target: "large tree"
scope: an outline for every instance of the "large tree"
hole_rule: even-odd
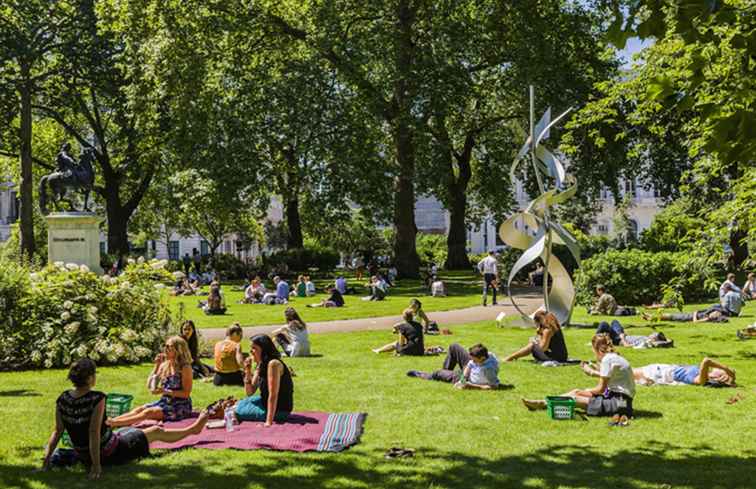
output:
[[[72,9],[71,2],[40,0],[9,0],[0,5],[0,99],[14,108],[5,112],[5,123],[17,134],[9,134],[6,130],[0,140],[0,155],[18,157],[20,166],[18,186],[21,200],[20,219],[21,251],[29,258],[35,253],[35,242],[33,220],[34,199],[33,184],[33,164],[51,167],[34,156],[32,147],[33,133],[33,104],[43,82],[54,74],[55,69],[50,62],[53,53],[62,49],[64,41],[60,35],[70,28]],[[18,126],[13,123],[17,118]]]

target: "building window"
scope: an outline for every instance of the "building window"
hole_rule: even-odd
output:
[[[598,233],[604,235],[608,234],[608,225],[604,223],[599,223],[598,226]]]
[[[488,251],[488,220],[485,220],[482,225],[483,237],[484,247],[484,251]]]
[[[172,240],[168,242],[168,256],[169,260],[176,260],[176,262],[179,258],[179,241],[174,241]]]
[[[105,255],[107,253],[106,242],[105,243],[104,241],[99,243],[100,251],[101,255]]]
[[[494,231],[495,237],[495,243],[497,247],[504,246],[505,246],[505,244],[501,239],[501,238],[499,231],[500,227],[501,229],[501,224],[497,224],[495,227]]]
[[[201,256],[205,256],[209,255],[209,245],[207,241],[203,240],[200,243],[200,252]]]
[[[637,190],[636,183],[634,178],[628,178],[624,180],[624,193],[627,194],[631,195],[632,197],[636,197],[637,195]]]

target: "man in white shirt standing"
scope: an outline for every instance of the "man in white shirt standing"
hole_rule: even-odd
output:
[[[477,266],[480,273],[483,274],[484,280],[484,284],[482,301],[482,305],[486,307],[489,288],[492,289],[493,295],[493,300],[492,305],[497,305],[497,292],[496,287],[493,283],[497,277],[497,261],[494,255],[494,251],[489,251],[489,255],[480,261]]]

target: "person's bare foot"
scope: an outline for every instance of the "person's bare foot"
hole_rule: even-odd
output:
[[[381,353],[380,349],[372,349],[372,350],[374,353],[379,354]]]
[[[651,321],[652,319],[651,317],[648,313],[642,312],[641,315],[642,318],[647,321]]]
[[[198,418],[189,428],[192,433],[197,434],[201,433],[209,419],[209,414],[208,410],[202,410]]]
[[[540,410],[546,409],[546,402],[543,400],[529,400],[521,397],[522,404],[523,403],[527,409],[531,411]]]

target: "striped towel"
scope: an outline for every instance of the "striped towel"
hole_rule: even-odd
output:
[[[317,447],[315,450],[319,452],[339,452],[358,442],[361,435],[366,415],[365,413],[333,413],[328,416],[324,429]]]

